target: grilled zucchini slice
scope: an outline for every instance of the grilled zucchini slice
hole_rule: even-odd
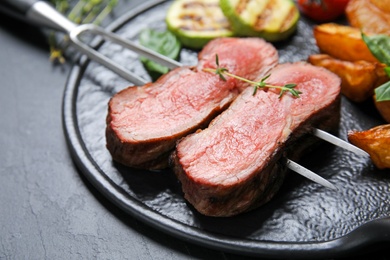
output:
[[[292,0],[220,0],[220,6],[223,12],[230,22],[234,32],[238,35],[243,36],[257,36],[273,42],[283,40],[289,37],[296,29],[298,21],[300,16],[299,11]]]
[[[215,38],[220,37],[229,37],[233,35],[229,22],[222,12],[222,11],[219,5],[219,0],[175,0],[169,8],[166,17],[167,28],[180,40],[183,46],[198,49],[203,47],[206,43]]]

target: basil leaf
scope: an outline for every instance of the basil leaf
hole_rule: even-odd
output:
[[[388,66],[390,66],[390,37],[386,35],[380,35],[368,36],[363,33],[362,34],[362,38],[370,50],[373,55],[381,62],[387,65]]]
[[[386,74],[390,77],[390,67],[385,67],[384,70]]]
[[[387,65],[384,69],[385,73],[390,77],[390,37],[386,35],[380,35],[368,36],[362,33],[362,38],[368,47],[371,52],[378,60]],[[376,101],[380,102],[381,101],[386,101],[390,100],[390,80],[375,89]]]
[[[141,45],[157,52],[163,55],[176,60],[179,56],[181,48],[181,45],[177,38],[171,32],[167,31],[160,31],[149,29],[144,29],[140,34],[139,41]],[[153,79],[157,78],[163,74],[167,73],[169,70],[168,68],[141,56],[141,60],[144,66],[148,71]]]
[[[376,101],[386,101],[390,100],[390,81],[387,82],[380,86],[375,89]]]

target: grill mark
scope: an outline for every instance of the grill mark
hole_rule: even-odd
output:
[[[188,20],[197,21],[201,21],[202,19],[202,17],[194,14],[187,14],[183,15],[179,18],[182,20]]]
[[[215,31],[223,29],[228,29],[229,27],[225,26],[227,27],[221,28],[210,27],[206,27],[196,28],[196,32],[197,31],[202,31],[206,32],[207,31],[212,32],[210,31]],[[179,28],[182,30],[189,31],[194,30],[195,28],[196,27],[184,26],[180,26]]]
[[[196,7],[219,7],[219,4],[217,3],[203,3],[195,1],[192,2],[184,3],[183,6],[184,9]]]
[[[194,15],[195,16],[188,16],[185,18],[191,22],[180,26],[179,27],[180,29],[185,30],[209,31],[228,30],[230,30],[230,25],[226,19],[211,20],[205,20],[203,17]]]
[[[235,10],[237,14],[241,14],[246,8],[250,0],[240,0],[236,6]]]
[[[226,18],[222,17],[218,19],[214,17],[211,19],[206,19],[201,15],[190,13],[184,14],[179,17],[180,20],[185,21],[189,21],[189,24],[186,24],[179,27],[179,29],[184,30],[190,31],[194,29],[198,31],[209,31],[226,30],[230,30],[230,25]],[[219,9],[219,3],[205,3],[194,1],[192,2],[188,2],[182,5],[183,9],[187,9],[191,11],[195,7],[211,9]],[[212,10],[210,13],[214,13]]]
[[[287,16],[280,28],[281,33],[282,32],[289,28],[290,24],[291,25],[293,18],[295,15],[297,11],[292,7],[291,7]]]
[[[272,17],[273,11],[274,6],[275,8],[275,0],[270,0],[267,4],[263,12],[258,15],[254,24],[254,28],[257,30],[261,30],[266,27],[267,24]]]

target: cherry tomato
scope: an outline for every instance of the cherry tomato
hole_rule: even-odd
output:
[[[318,22],[329,22],[336,19],[344,13],[349,0],[297,0],[298,7],[302,14]]]

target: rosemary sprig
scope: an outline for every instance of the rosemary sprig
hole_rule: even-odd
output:
[[[254,86],[253,96],[254,95],[256,94],[258,89],[266,89],[271,88],[278,89],[280,90],[279,97],[280,98],[287,92],[288,92],[294,97],[299,98],[302,93],[302,92],[294,88],[298,85],[294,83],[289,83],[282,86],[272,85],[267,83],[266,81],[270,76],[270,74],[264,77],[259,81],[253,81],[236,75],[228,72],[228,69],[225,68],[220,66],[219,61],[218,55],[216,55],[216,62],[217,68],[215,69],[208,68],[204,68],[204,71],[212,72],[218,75],[222,80],[226,81],[225,75],[248,83]]]

